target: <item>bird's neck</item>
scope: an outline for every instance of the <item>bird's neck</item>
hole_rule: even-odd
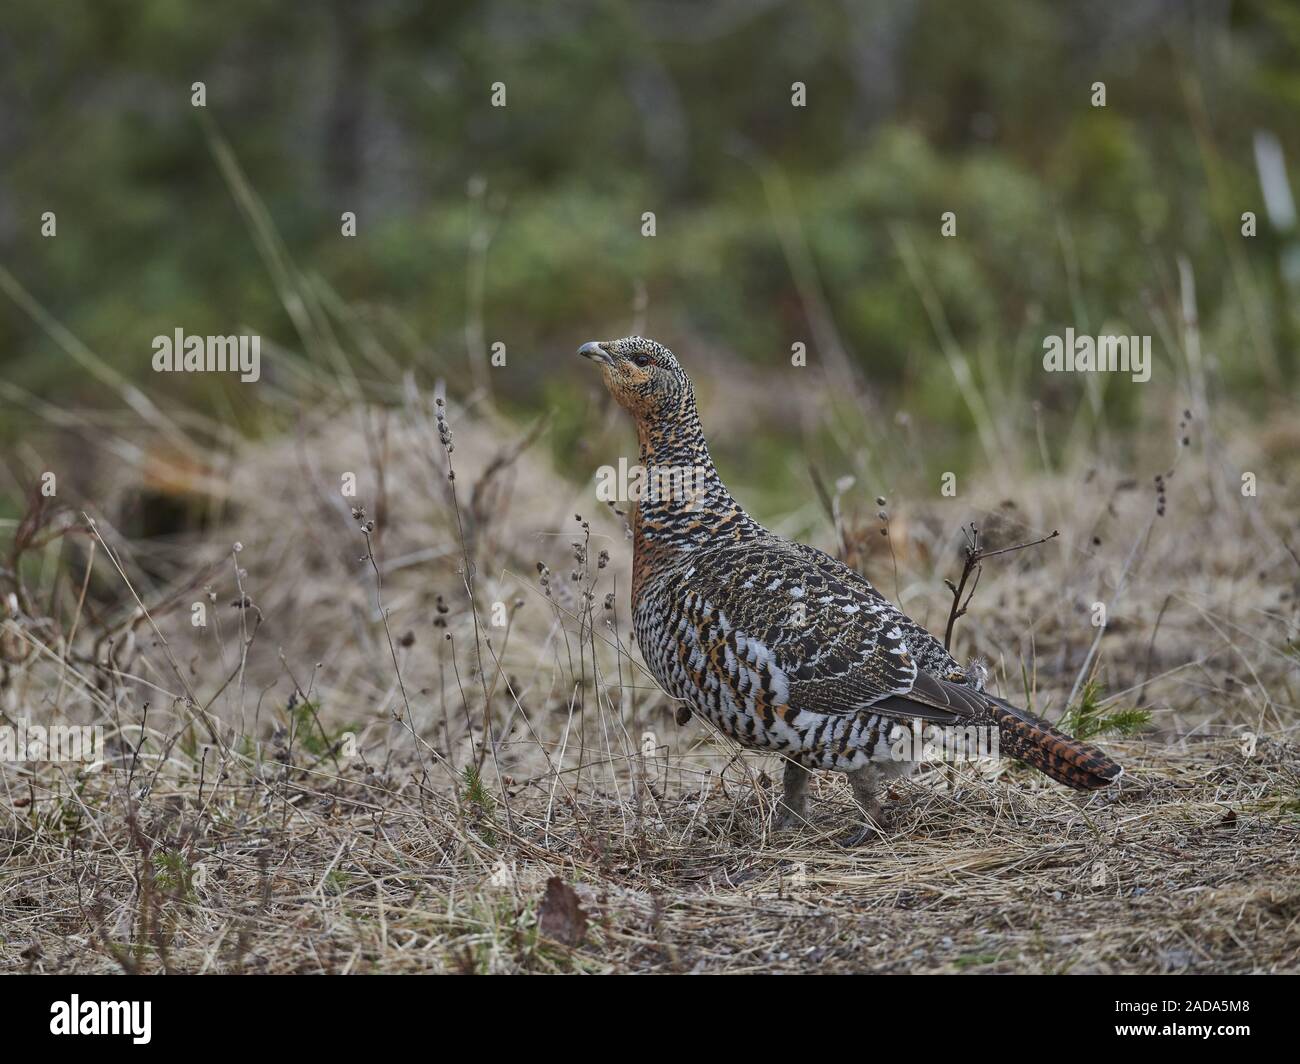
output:
[[[634,525],[635,550],[639,553],[643,548],[692,549],[733,539],[752,539],[764,531],[749,517],[727,490],[715,468],[693,403],[687,403],[673,419],[637,420],[642,481]]]

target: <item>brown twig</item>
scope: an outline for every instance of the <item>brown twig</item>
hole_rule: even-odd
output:
[[[963,568],[958,584],[946,578],[944,582],[954,596],[945,631],[944,648],[950,650],[953,631],[956,621],[967,612],[977,586],[982,568],[982,563],[985,559],[1042,544],[1059,536],[1059,530],[1054,530],[1050,534],[1039,539],[988,551],[979,545],[979,528],[972,522],[968,530],[963,526],[963,532],[967,540]],[[974,580],[971,584],[969,593],[966,593],[966,586],[973,574]],[[965,602],[961,598],[965,592]]]

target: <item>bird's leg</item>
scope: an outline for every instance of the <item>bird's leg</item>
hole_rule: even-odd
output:
[[[798,827],[806,824],[806,791],[810,772],[795,761],[786,759],[783,778],[783,797],[779,807],[775,828],[780,829]]]
[[[879,778],[876,769],[869,764],[846,774],[851,786],[854,797],[862,811],[866,821],[865,826],[845,841],[846,846],[857,846],[869,841],[880,835],[886,827],[886,818],[883,810],[875,795],[876,786]]]

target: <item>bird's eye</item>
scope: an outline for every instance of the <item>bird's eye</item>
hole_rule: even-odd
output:
[[[645,353],[638,353],[633,355],[631,360],[636,366],[644,368],[651,364],[651,356]]]

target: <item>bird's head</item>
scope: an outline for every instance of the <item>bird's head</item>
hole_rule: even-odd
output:
[[[693,390],[690,380],[671,351],[657,342],[638,336],[611,341],[591,342],[582,345],[578,353],[600,364],[605,385],[617,402],[642,422],[651,423],[679,416],[688,410],[693,399]]]

